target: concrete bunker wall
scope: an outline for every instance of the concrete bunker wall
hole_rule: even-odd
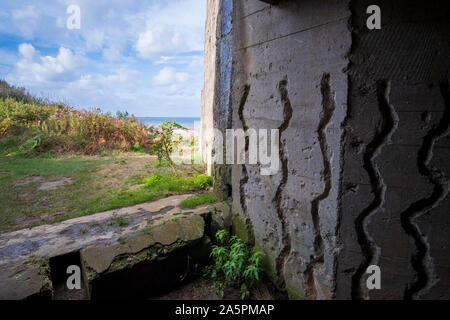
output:
[[[259,165],[212,166],[217,187],[222,190],[229,184],[234,215],[253,229],[255,244],[267,253],[265,269],[278,286],[287,290],[291,298],[328,299],[373,298],[450,298],[450,282],[448,241],[449,235],[448,159],[448,74],[450,65],[449,10],[445,1],[370,1],[326,0],[279,1],[276,5],[256,0],[217,0],[217,21],[228,20],[232,1],[232,28],[215,28],[215,39],[228,49],[215,47],[215,81],[208,105],[201,106],[212,111],[209,125],[221,129],[280,129],[280,172],[271,176],[261,176]],[[382,271],[382,290],[366,291],[364,270],[370,264],[378,264]],[[374,3],[382,8],[382,30],[366,29],[366,8]],[[426,290],[417,295],[419,284]],[[214,17],[209,9],[208,19]]]
[[[337,272],[337,298],[406,299],[416,298],[431,299],[450,298],[450,250],[448,242],[450,238],[450,198],[448,194],[450,170],[449,128],[450,120],[449,90],[450,52],[450,4],[446,1],[373,1],[359,0],[351,3],[353,40],[349,73],[349,109],[346,130],[344,163],[342,179],[343,186],[340,216],[342,220],[340,225],[341,247]],[[367,291],[365,284],[366,276],[363,271],[371,264],[379,265],[382,273],[382,290]],[[366,28],[366,8],[374,3],[382,8],[382,29],[374,32]]]
[[[280,129],[280,157],[281,163],[279,173],[271,176],[261,176],[259,165],[234,165],[232,173],[233,209],[253,226],[257,246],[262,247],[268,256],[266,268],[280,287],[285,287],[292,298],[308,297],[326,299],[332,297],[333,290],[337,224],[336,217],[339,182],[341,124],[346,114],[347,86],[347,77],[344,71],[348,63],[346,54],[350,48],[351,38],[347,26],[349,12],[345,1],[336,1],[320,4],[316,1],[287,1],[276,6],[257,1],[235,1],[233,25],[234,37],[232,97],[233,115],[233,128]]]

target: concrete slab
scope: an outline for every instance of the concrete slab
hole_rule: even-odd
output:
[[[180,207],[180,202],[193,195],[179,195],[160,200],[65,221],[59,223],[21,230],[0,235],[0,299],[22,299],[30,297],[52,298],[51,259],[80,251],[80,261],[85,272],[83,278],[88,281],[98,278],[100,274],[119,270],[123,268],[129,268],[135,264],[144,260],[151,260],[181,248],[188,247],[195,243],[200,243],[204,235],[205,222],[201,215],[211,211],[208,205],[200,206],[194,209],[184,209]]]

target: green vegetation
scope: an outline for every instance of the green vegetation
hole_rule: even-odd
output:
[[[261,250],[256,250],[252,251],[242,240],[235,236],[230,237],[229,233],[225,230],[221,230],[216,233],[217,245],[213,245],[211,256],[214,260],[214,264],[206,267],[204,271],[205,276],[208,276],[215,280],[214,285],[214,289],[218,291],[219,295],[223,298],[225,288],[231,286],[240,288],[242,300],[250,296],[250,291],[259,279],[259,274],[261,270],[261,260],[264,254]]]
[[[200,165],[175,164],[170,155],[176,147],[184,149],[189,147],[182,144],[182,138],[175,135],[174,129],[185,129],[173,121],[166,122],[160,128],[146,127],[138,123],[133,115],[120,111],[114,116],[102,113],[99,109],[79,111],[65,105],[33,97],[22,88],[13,87],[0,80],[0,232],[12,230],[60,221],[155,200],[172,195],[189,192],[203,191],[211,187],[211,177],[204,174],[204,167]],[[114,225],[125,226],[126,221],[113,221]],[[148,154],[156,154],[158,159]]]
[[[211,185],[211,177],[207,175],[203,174],[196,174],[193,176],[176,176],[172,174],[164,173],[166,174],[155,174],[147,178],[143,178],[141,181],[144,185],[144,187],[153,192],[163,191],[170,192],[177,192],[196,191],[205,189]]]
[[[200,205],[205,204],[218,202],[219,200],[215,193],[211,192],[212,193],[207,193],[192,197],[185,200],[181,202],[181,207],[186,208],[193,208]]]
[[[187,130],[173,120],[164,122],[160,127],[158,131],[151,127],[151,129],[153,136],[152,144],[150,152],[153,154],[157,155],[158,159],[160,163],[164,160],[168,162],[175,174],[176,172],[176,167],[171,158],[171,155],[175,147],[180,144],[183,140],[181,136],[174,140],[174,130],[177,129]]]
[[[79,111],[62,104],[52,104],[32,97],[25,93],[24,89],[20,89],[8,86],[6,82],[0,82],[0,155],[19,155],[36,156],[44,153],[63,154],[71,153],[84,154],[101,154],[108,151],[141,151],[150,147],[150,131],[144,126],[137,123],[136,118],[125,112],[118,112],[116,118],[109,114],[104,114],[97,108],[90,111]]]
[[[0,157],[0,232],[4,230],[12,230],[65,220],[95,213],[133,205],[144,202],[156,200],[167,196],[187,192],[200,191],[210,188],[211,178],[196,171],[204,169],[200,166],[179,166],[176,177],[168,166],[159,166],[157,160],[150,157],[136,156],[132,154],[123,154],[113,157],[69,157],[47,158]],[[42,183],[58,181],[63,178],[70,178],[73,182],[54,190],[40,190]]]
[[[0,80],[0,99],[5,99],[9,98],[25,103],[32,103],[45,104],[47,101],[44,99],[34,97],[29,94],[25,88],[10,86],[6,81],[2,80]]]
[[[116,217],[112,218],[108,224],[108,226],[112,226],[125,227],[129,225],[129,221],[125,217],[119,216],[120,217]]]

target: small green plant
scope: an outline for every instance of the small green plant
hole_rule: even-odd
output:
[[[174,222],[180,219],[183,219],[188,217],[185,215],[179,215],[174,217],[173,217],[164,223],[173,222]]]
[[[129,221],[125,218],[121,216],[111,219],[111,220],[108,224],[108,226],[112,226],[125,227],[129,225]]]
[[[174,138],[174,129],[180,129],[185,130],[187,129],[177,123],[173,119],[165,122],[161,125],[159,129],[152,128],[148,129],[151,131],[151,136],[153,143],[150,150],[150,154],[156,154],[160,164],[164,159],[168,162],[174,173],[176,173],[176,167],[174,163],[171,158],[171,155],[175,147],[183,141],[181,136],[177,139]]]
[[[215,280],[213,287],[223,299],[224,296],[224,289],[229,286],[240,288],[242,300],[249,297],[251,289],[259,279],[260,265],[264,253],[260,250],[252,251],[242,240],[235,236],[231,236],[226,230],[221,230],[216,233],[216,237],[218,244],[212,247],[211,256],[214,260],[214,264],[207,266],[204,270],[204,275],[210,277]]]
[[[138,142],[136,142],[132,147],[132,151],[136,153],[142,153],[144,152],[142,147],[140,143]]]
[[[189,198],[181,202],[181,207],[186,208],[193,208],[200,205],[210,203],[214,203],[218,201],[218,200],[217,196],[213,193],[206,193],[200,195]]]

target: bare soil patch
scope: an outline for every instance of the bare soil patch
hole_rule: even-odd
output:
[[[214,280],[202,278],[197,278],[190,282],[181,286],[178,288],[168,293],[152,298],[155,300],[222,300],[213,287]],[[287,299],[287,295],[277,290],[271,282],[265,276],[261,280],[251,292],[250,300],[282,300]],[[224,300],[241,300],[241,294],[239,289],[233,288],[226,288],[224,291]]]
[[[42,183],[38,189],[39,190],[55,190],[61,188],[74,182],[73,179],[69,178],[62,178],[56,181]]]
[[[16,187],[20,187],[29,185],[33,183],[40,182],[44,179],[44,177],[37,175],[33,175],[26,178],[17,181],[12,184]]]

